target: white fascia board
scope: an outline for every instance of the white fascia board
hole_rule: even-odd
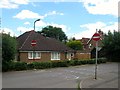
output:
[[[36,52],[52,52],[50,51],[33,51]],[[21,52],[34,52],[32,51],[18,51]]]

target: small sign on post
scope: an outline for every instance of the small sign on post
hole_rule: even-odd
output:
[[[92,38],[93,38],[94,41],[99,41],[100,39],[100,34],[99,33],[95,33]]]
[[[32,40],[31,44],[32,46],[36,46],[36,40]]]
[[[97,64],[98,52],[98,42],[100,39],[100,34],[99,33],[95,33],[92,38],[95,42],[96,40],[96,57],[95,70],[95,79],[97,79]]]

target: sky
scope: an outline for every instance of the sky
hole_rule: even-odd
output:
[[[0,32],[9,33],[10,33],[11,36],[18,36],[22,34],[27,31],[33,30],[34,28],[34,21],[36,21],[37,19],[41,19],[35,23],[35,30],[37,31],[41,31],[42,29],[43,28],[49,25],[51,25],[55,27],[59,27],[62,28],[62,29],[68,37],[69,38],[75,37],[76,39],[87,38],[91,38],[92,36],[96,31],[96,29],[100,29],[105,33],[106,33],[110,30],[112,33],[115,29],[117,32],[118,28],[118,1],[120,0],[1,0],[0,8],[1,20],[1,28]]]

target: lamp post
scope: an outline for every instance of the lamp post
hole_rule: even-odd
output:
[[[34,32],[35,30],[35,23],[38,21],[40,21],[40,19],[38,19],[34,21]]]
[[[33,60],[35,60],[35,49],[36,43],[35,36],[34,36],[32,41],[31,44],[33,47]],[[38,21],[40,21],[40,19],[38,19],[34,21],[34,32],[35,30],[35,23]]]

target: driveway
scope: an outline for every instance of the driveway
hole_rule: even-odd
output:
[[[77,88],[79,83],[80,82],[85,79],[89,77],[93,77],[94,78],[95,65],[82,65],[78,66],[75,66],[60,68],[47,69],[39,70],[34,70],[22,71],[6,72],[2,74],[2,88]],[[118,63],[108,63],[110,62],[103,64],[99,64],[98,67],[98,76],[103,75],[103,74],[107,76],[112,75],[111,77],[114,78],[118,77]],[[117,84],[116,89],[118,86],[118,82],[113,84]],[[110,74],[111,73],[113,74]]]

